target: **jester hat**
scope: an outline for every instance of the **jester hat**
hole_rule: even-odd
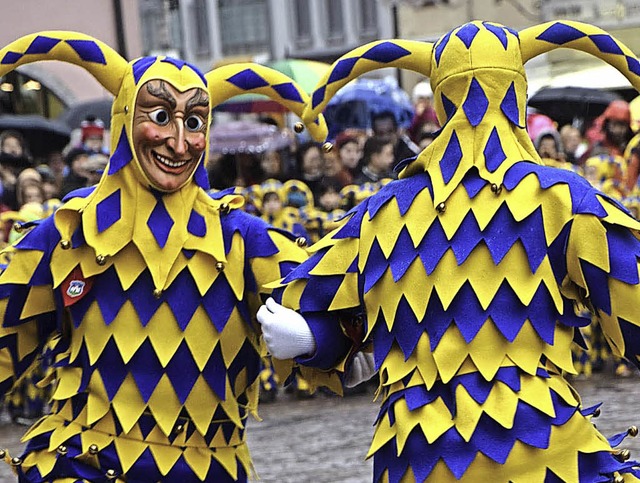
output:
[[[394,67],[412,70],[430,78],[437,116],[442,127],[435,141],[422,152],[416,160],[401,167],[400,178],[422,171],[429,171],[434,189],[434,206],[445,201],[471,167],[476,167],[483,178],[499,186],[507,170],[516,162],[523,160],[541,162],[526,131],[526,103],[527,83],[524,64],[537,55],[562,47],[571,48],[589,53],[612,65],[628,78],[635,89],[640,89],[640,63],[630,49],[601,29],[587,24],[570,21],[555,21],[528,28],[519,32],[492,22],[472,21],[452,30],[434,43],[403,40],[385,40],[372,42],[357,48],[338,59],[319,83],[311,97],[311,102],[303,114],[303,120],[315,119],[336,92],[348,82],[365,73],[382,68]]]
[[[107,168],[97,187],[73,197],[56,214],[56,225],[66,247],[77,245],[71,242],[78,226],[82,225],[82,234],[88,245],[95,249],[96,260],[107,260],[133,241],[150,268],[157,289],[163,289],[167,287],[169,270],[181,251],[193,236],[194,222],[200,227],[205,212],[215,212],[214,203],[204,190],[208,188],[205,165],[208,154],[209,125],[206,126],[206,146],[191,177],[174,191],[165,194],[147,178],[136,156],[132,138],[136,100],[141,87],[150,80],[163,80],[181,92],[196,88],[207,90],[211,108],[238,94],[255,93],[266,95],[300,116],[307,101],[307,95],[288,76],[269,68],[251,63],[226,65],[204,74],[195,67],[181,60],[163,56],[142,58],[129,62],[103,42],[84,34],[65,31],[47,31],[24,36],[0,50],[0,77],[19,66],[41,60],[56,60],[68,62],[85,68],[115,97],[112,109],[110,151],[111,155]],[[312,137],[323,139],[327,133],[325,120],[321,117],[307,124]],[[199,248],[211,252],[212,241],[203,235]],[[213,254],[217,260],[224,259],[224,251]]]

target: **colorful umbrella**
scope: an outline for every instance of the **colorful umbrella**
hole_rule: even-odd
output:
[[[221,123],[213,126],[210,136],[210,149],[212,153],[230,154],[243,153],[253,153],[258,154],[267,151],[278,150],[290,145],[293,139],[284,132],[273,125],[254,121],[235,121],[231,122]]]
[[[399,126],[406,127],[410,125],[414,112],[414,108],[408,94],[400,88],[394,78],[386,78],[384,79],[357,79],[346,85],[336,93],[328,104],[324,113],[329,129],[329,138],[331,139],[347,128],[371,129],[371,115],[387,112],[393,113]]]
[[[281,72],[287,75],[291,78],[306,92],[310,94],[321,77],[329,70],[330,66],[324,63],[315,61],[300,59],[285,59],[265,63],[265,65]],[[236,97],[218,106],[216,110],[222,112],[249,113],[261,113],[265,112],[280,113],[288,112],[286,108],[264,96],[257,94],[244,94]]]

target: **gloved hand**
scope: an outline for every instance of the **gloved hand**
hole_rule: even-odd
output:
[[[298,313],[281,305],[269,298],[263,306],[257,311],[257,318],[262,326],[263,338],[272,356],[281,359],[287,359],[305,355],[312,355],[316,349],[316,341],[305,319]]]
[[[373,353],[360,351],[356,353],[345,372],[344,379],[344,387],[351,388],[357,386],[357,385],[370,379],[376,373]]]

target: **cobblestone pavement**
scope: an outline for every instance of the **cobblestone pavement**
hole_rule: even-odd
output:
[[[350,396],[343,399],[320,394],[313,399],[299,400],[288,394],[281,393],[276,402],[262,405],[260,411],[263,422],[250,421],[248,431],[248,441],[261,481],[269,483],[299,483],[303,482],[324,483],[365,483],[371,481],[372,463],[364,460],[373,431],[373,424],[378,408],[370,393]],[[572,384],[582,396],[584,408],[604,400],[601,417],[594,420],[601,431],[607,436],[624,431],[632,424],[640,425],[640,375],[625,380],[599,375],[588,381],[576,381]],[[17,454],[21,449],[19,439],[25,428],[6,423],[0,423],[0,447],[10,448],[12,454]],[[621,447],[630,449],[632,458],[640,460],[640,438],[626,438]],[[15,481],[8,467],[0,463],[0,483]]]

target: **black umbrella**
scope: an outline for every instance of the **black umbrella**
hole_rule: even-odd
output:
[[[61,114],[58,119],[68,125],[72,129],[80,128],[80,123],[88,117],[92,116],[103,121],[106,129],[109,129],[110,125],[112,104],[113,102],[111,98],[102,98],[94,100],[85,101],[72,105]]]
[[[57,120],[48,119],[38,115],[0,115],[0,131],[13,130],[20,132],[26,140],[29,150],[34,156],[39,157],[45,156],[53,151],[62,150],[68,143],[70,139],[71,129],[65,124]]]
[[[617,94],[606,90],[580,87],[561,87],[557,88],[549,87],[545,87],[536,92],[529,100],[528,105],[536,109],[561,124],[572,122],[576,118],[585,119],[590,118],[594,118],[602,114],[611,101],[622,98]]]

